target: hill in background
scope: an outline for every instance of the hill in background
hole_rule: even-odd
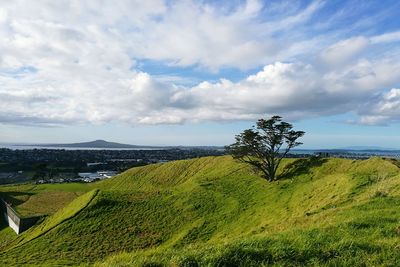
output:
[[[378,158],[360,161],[330,158],[286,159],[279,170],[282,180],[274,183],[268,183],[256,175],[245,165],[237,163],[227,156],[221,157],[209,157],[158,164],[132,169],[112,179],[77,188],[77,197],[65,207],[49,212],[50,216],[36,226],[17,237],[7,228],[0,229],[0,264],[5,265],[46,264],[50,266],[88,263],[100,266],[156,266],[163,265],[186,266],[208,265],[213,266],[254,266],[275,264],[285,266],[312,265],[343,265],[354,266],[377,265],[400,266],[400,170],[396,165],[398,161],[389,161]],[[20,189],[16,186],[7,188],[8,194],[17,196]],[[42,191],[42,195],[51,190],[51,185]]]
[[[35,145],[33,146],[51,147],[55,147],[76,148],[112,148],[116,149],[121,148],[142,148],[145,146],[140,146],[127,144],[123,144],[114,142],[110,142],[103,140],[94,140],[96,141],[86,142],[77,143],[65,144],[43,144]]]
[[[156,150],[165,149],[202,149],[217,150],[221,150],[225,148],[218,146],[156,146],[138,145],[124,144],[115,142],[111,142],[103,140],[95,140],[95,141],[75,143],[63,144],[23,144],[15,145],[13,146],[21,147],[54,148],[77,148],[75,149],[84,148],[109,149],[158,149]]]

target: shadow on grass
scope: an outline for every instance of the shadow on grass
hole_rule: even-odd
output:
[[[1,214],[0,219],[0,231],[7,227],[8,227],[8,225],[3,215],[4,214]],[[2,209],[1,212],[2,213],[3,213]]]
[[[386,158],[384,159],[390,162],[399,168],[400,168],[400,160],[392,158]]]
[[[26,196],[30,197],[30,196],[34,195],[34,193],[26,192],[3,192],[5,193],[0,193],[0,198],[7,202],[8,203],[12,205],[10,206],[16,206],[21,204],[26,201],[16,198],[19,196]]]
[[[303,174],[308,174],[312,168],[318,167],[322,165],[328,161],[326,158],[312,157],[310,158],[306,158],[298,159],[291,163],[285,166],[282,172],[278,175],[279,179],[290,179]]]

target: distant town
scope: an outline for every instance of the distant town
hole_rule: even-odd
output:
[[[207,149],[193,148],[181,149],[177,148],[171,149],[127,150],[91,150],[87,149],[83,150],[78,149],[74,150],[58,149],[16,149],[0,148],[0,184],[4,184],[25,182],[46,183],[87,182],[91,182],[109,178],[130,168],[156,163],[162,163],[174,160],[187,159],[206,156],[215,156],[222,155],[224,151],[213,149]]]
[[[224,155],[225,151],[222,147],[205,146],[201,147],[149,147],[123,144],[101,140],[91,142],[67,144],[27,145],[18,145],[11,148],[0,148],[0,184],[31,182],[39,184],[48,183],[92,182],[110,178],[128,169],[155,163],[162,163],[170,161],[208,156],[217,156]],[[336,157],[354,159],[364,159],[374,156],[393,158],[400,158],[400,150],[365,149],[325,149],[320,150],[304,149],[293,150],[286,156],[294,158],[319,157]]]

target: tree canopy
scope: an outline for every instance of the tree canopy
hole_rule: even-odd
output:
[[[269,181],[277,180],[276,172],[282,159],[286,156],[291,149],[302,144],[303,143],[296,141],[306,133],[303,131],[295,131],[290,123],[284,122],[280,116],[274,116],[269,119],[259,119],[256,124],[251,129],[247,129],[235,137],[236,142],[226,147],[226,149],[234,158],[251,165],[263,173],[263,177]]]

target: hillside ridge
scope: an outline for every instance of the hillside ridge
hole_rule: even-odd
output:
[[[268,183],[246,165],[236,162],[229,156],[184,160],[133,168],[111,179],[90,185],[97,193],[90,203],[67,220],[59,222],[45,233],[17,247],[9,247],[6,253],[0,251],[3,263],[21,265],[38,262],[53,265],[61,264],[78,265],[85,259],[100,266],[140,266],[144,264],[181,265],[190,260],[201,265],[231,266],[239,263],[252,266],[269,263],[288,265],[310,264],[313,260],[320,263],[343,264],[343,260],[353,258],[362,263],[375,264],[380,262],[397,263],[396,250],[390,250],[399,239],[400,231],[399,224],[400,212],[397,207],[400,203],[400,168],[390,161],[379,158],[364,160],[352,160],[332,158],[285,159],[278,171],[281,181]],[[297,257],[286,254],[288,243]],[[369,258],[364,258],[364,248],[368,248]],[[349,256],[335,257],[337,251]],[[217,263],[227,259],[226,265]],[[350,241],[354,243],[351,248],[347,246]],[[319,240],[315,245],[309,240]],[[311,238],[317,232],[319,237]]]

